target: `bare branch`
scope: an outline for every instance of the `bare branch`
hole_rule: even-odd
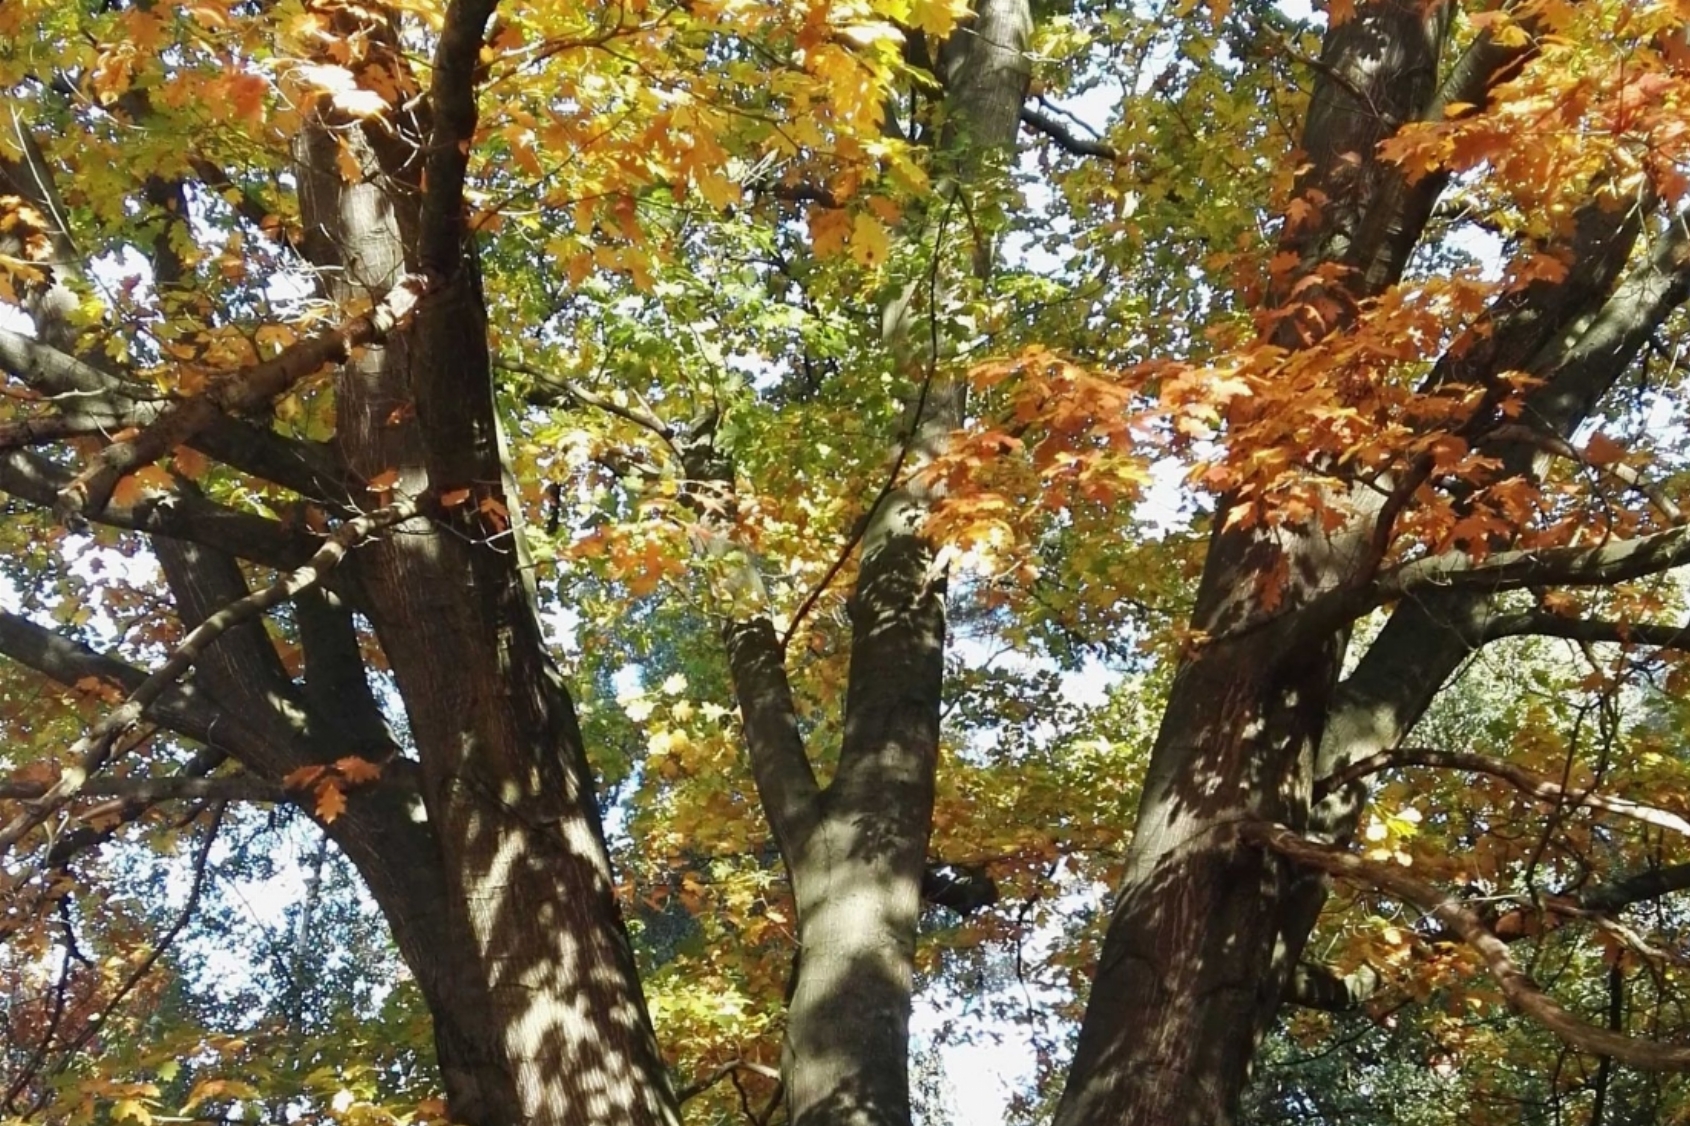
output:
[[[530,399],[545,402],[559,399],[605,412],[646,430],[660,438],[678,455],[675,430],[650,411],[617,403],[608,397],[589,390],[559,374],[517,360],[498,359],[494,366],[513,373],[529,376],[538,382]]]
[[[1100,141],[1080,136],[1048,114],[1031,106],[1024,106],[1019,113],[1021,123],[1053,140],[1062,149],[1074,156],[1095,157],[1114,162],[1120,159],[1118,151],[1112,146]]]
[[[1512,958],[1505,943],[1490,930],[1479,915],[1455,897],[1411,875],[1400,865],[1368,861],[1345,850],[1309,841],[1281,825],[1257,822],[1241,826],[1240,836],[1245,842],[1270,849],[1297,863],[1391,895],[1417,907],[1458,936],[1478,953],[1512,1007],[1527,1014],[1575,1049],[1650,1071],[1690,1071],[1690,1047],[1635,1038],[1585,1022],[1544,992]]]
[[[80,795],[90,797],[114,797],[149,804],[178,800],[210,800],[274,803],[290,800],[289,792],[280,786],[253,775],[244,774],[216,777],[198,777],[184,774],[167,776],[139,776],[91,779],[80,788]],[[46,796],[52,787],[48,783],[0,782],[0,799],[38,801]]]
[[[209,854],[222,823],[224,810],[220,804],[211,808],[211,820],[194,855],[191,866],[191,881],[186,901],[169,927],[152,946],[147,955],[115,991],[103,1009],[86,1023],[80,1034],[67,1045],[62,1059],[56,1070],[63,1070],[86,1044],[107,1025],[107,1020],[140,982],[148,975],[171,946],[198,908],[207,874]]]
[[[217,638],[234,626],[251,619],[316,584],[346,556],[352,546],[379,529],[400,523],[418,514],[418,501],[407,497],[377,511],[344,523],[304,566],[213,614],[187,635],[158,669],[130,693],[128,699],[70,748],[69,757],[75,761],[44,794],[0,832],[0,852],[4,852],[82,790],[91,776],[111,759],[117,739],[134,726],[157,699],[182,676]]]
[[[1543,611],[1493,615],[1484,622],[1478,637],[1480,644],[1516,635],[1550,637],[1588,643],[1609,643],[1671,649],[1690,649],[1690,625],[1677,626],[1666,623],[1630,622],[1575,618]]]
[[[1690,562],[1690,528],[1675,528],[1651,535],[1616,540],[1590,547],[1564,547],[1500,552],[1478,559],[1459,551],[1413,560],[1384,573],[1370,586],[1374,602],[1384,602],[1428,590],[1475,589],[1494,593],[1540,585],[1596,586],[1609,585],[1670,570]]]
[[[1585,790],[1566,787],[1544,775],[1498,758],[1474,753],[1449,752],[1420,748],[1402,748],[1383,751],[1360,760],[1317,783],[1316,794],[1320,799],[1380,770],[1411,766],[1471,771],[1503,779],[1530,796],[1546,802],[1603,810],[1680,834],[1690,835],[1690,821],[1669,811]]]
[[[1561,436],[1530,426],[1515,423],[1497,427],[1487,435],[1487,439],[1503,442],[1519,442],[1551,455],[1585,467],[1601,475],[1609,477],[1644,497],[1669,524],[1681,524],[1684,519],[1683,513],[1676,504],[1656,490],[1633,468],[1620,462],[1595,460]]]
[[[778,1070],[759,1063],[736,1058],[721,1065],[711,1072],[697,1080],[681,1088],[676,1095],[677,1102],[684,1103],[708,1090],[729,1076],[739,1071],[748,1071],[768,1079],[779,1081],[780,1077]]]

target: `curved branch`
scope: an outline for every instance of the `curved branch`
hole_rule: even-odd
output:
[[[194,488],[182,487],[129,505],[108,504],[92,517],[95,522],[116,528],[181,539],[209,546],[246,560],[281,570],[296,568],[309,560],[320,540],[303,529],[291,527],[274,520],[229,508],[207,499]],[[0,454],[0,490],[42,508],[51,508],[72,477],[67,471],[28,451],[11,451]]]
[[[1405,748],[1377,752],[1316,783],[1316,798],[1322,798],[1381,770],[1410,766],[1418,766],[1469,771],[1503,779],[1530,796],[1542,801],[1603,810],[1690,837],[1690,821],[1672,812],[1622,799],[1566,787],[1544,775],[1498,758],[1474,753],[1448,752],[1419,748]]]
[[[1690,1047],[1630,1037],[1583,1021],[1543,991],[1511,957],[1506,944],[1487,927],[1480,916],[1452,895],[1411,876],[1399,865],[1368,861],[1347,851],[1309,841],[1281,825],[1257,822],[1241,826],[1240,835],[1243,841],[1274,851],[1294,862],[1384,892],[1415,906],[1451,930],[1479,954],[1510,1005],[1539,1022],[1573,1048],[1649,1071],[1690,1071]]]
[[[59,493],[56,508],[69,523],[104,509],[121,477],[158,459],[230,415],[264,406],[297,382],[327,365],[344,361],[355,348],[380,343],[412,314],[419,302],[437,288],[437,279],[428,274],[412,274],[401,279],[374,310],[348,319],[293,344],[274,357],[215,379],[203,393],[168,407],[136,437],[108,446]]]

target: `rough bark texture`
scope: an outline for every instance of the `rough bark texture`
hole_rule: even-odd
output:
[[[308,254],[336,298],[383,289],[413,270],[445,279],[408,328],[344,367],[336,389],[338,450],[356,480],[397,469],[401,489],[471,492],[440,521],[416,520],[360,553],[360,575],[368,613],[405,699],[421,765],[424,803],[442,870],[446,944],[417,952],[419,977],[442,958],[469,966],[443,1004],[466,1021],[447,1021],[437,1043],[454,1118],[473,1123],[670,1123],[677,1117],[617,905],[582,740],[568,695],[546,655],[528,589],[510,551],[499,548],[519,505],[503,491],[482,303],[473,247],[467,240],[456,195],[463,169],[429,166],[428,193],[415,186],[415,169],[384,162],[374,143],[359,145],[371,181],[347,185],[334,164],[336,141],[323,127],[300,139],[300,169]],[[473,130],[474,102],[455,97],[433,106],[437,137],[445,121],[456,134]],[[480,40],[480,24],[467,30],[471,60]],[[377,185],[410,182],[415,190],[384,190]],[[435,86],[453,81],[450,70],[439,70]]]
[[[961,419],[961,388],[939,369],[949,342],[934,340],[916,308],[941,292],[937,283],[919,293],[912,287],[883,312],[887,343],[912,388],[903,444],[893,469],[900,476],[866,517],[857,582],[850,604],[852,643],[839,768],[825,789],[818,786],[798,730],[780,641],[767,617],[738,622],[727,629],[729,654],[759,794],[794,887],[800,946],[788,1008],[782,1068],[787,1114],[797,1126],[905,1126],[910,1120],[908,1049],[916,936],[938,764],[945,630],[944,571],[923,531],[934,497],[908,478],[936,455]],[[990,236],[969,241],[968,232],[990,231],[991,223],[964,221],[962,210],[993,203],[1013,147],[1028,80],[1031,14],[1024,0],[985,0],[941,52],[946,94],[937,154],[946,174],[934,211],[921,231],[942,261],[960,257],[965,285],[985,281],[993,256]]]
[[[1370,582],[1390,505],[1356,493],[1337,499],[1352,519],[1330,535],[1314,529],[1218,532],[1211,543],[1192,625],[1212,638],[1184,662],[1176,677],[1153,753],[1134,839],[1057,1122],[1059,1126],[1233,1122],[1255,1044],[1298,979],[1298,957],[1327,894],[1322,879],[1239,840],[1240,824],[1273,821],[1328,840],[1347,840],[1361,807],[1361,786],[1343,787],[1314,806],[1309,782],[1397,745],[1464,659],[1484,638],[1495,592],[1477,585],[1405,598],[1349,679],[1337,684],[1349,613],[1329,614],[1331,593]],[[1438,86],[1436,77],[1448,16],[1446,7],[1384,1],[1367,5],[1329,33],[1303,139],[1308,161],[1299,189],[1316,207],[1281,238],[1308,270],[1337,265],[1324,284],[1295,289],[1291,276],[1273,302],[1298,294],[1275,322],[1273,342],[1294,349],[1344,327],[1359,303],[1399,277],[1443,183],[1434,176],[1410,186],[1375,156],[1377,143],[1406,121],[1437,115],[1454,102],[1481,103],[1499,76],[1520,63],[1530,49],[1502,49],[1480,37]],[[1568,236],[1568,277],[1505,294],[1433,374],[1427,386],[1490,386],[1503,371],[1525,370],[1545,378],[1523,412],[1533,427],[1558,440],[1571,433],[1630,363],[1651,329],[1686,297],[1681,223],[1672,223],[1650,260],[1619,281],[1638,236],[1638,211],[1593,201]],[[1499,477],[1541,473],[1543,445],[1486,437],[1482,417],[1471,433],[1477,446],[1500,459]],[[1257,605],[1258,578],[1276,567],[1289,577],[1282,606],[1269,616]]]
[[[470,499],[365,542],[329,587],[304,591],[295,610],[305,670],[295,683],[260,622],[228,628],[200,658],[189,681],[165,688],[146,715],[212,747],[273,788],[298,769],[353,753],[420,778],[420,786],[381,785],[350,792],[348,809],[324,829],[364,876],[430,1008],[452,1120],[474,1125],[667,1126],[679,1120],[617,905],[582,741],[570,700],[545,652],[528,587],[508,545],[518,504],[504,491],[475,248],[464,223],[463,172],[476,117],[474,70],[492,3],[458,0],[446,10],[429,93],[377,126],[336,118],[327,103],[308,111],[294,151],[305,234],[299,249],[318,273],[323,296],[343,306],[408,291],[424,300],[357,343],[301,359],[299,373],[345,357],[336,377],[337,435],[329,448],[294,442],[226,416],[228,408],[260,406],[286,379],[237,404],[208,394],[162,410],[95,351],[83,357],[64,311],[76,308],[72,240],[33,305],[38,342],[7,333],[0,350],[6,369],[45,393],[72,392],[91,427],[152,426],[192,413],[192,432],[169,433],[345,515],[380,505],[362,483],[394,469],[406,494],[467,492]],[[239,559],[292,568],[315,550],[303,529],[224,509],[184,485],[163,502],[130,509],[108,506],[109,481],[78,504],[86,518],[150,533],[183,625],[189,629],[250,593]],[[51,639],[20,617],[0,619],[0,651],[66,682],[96,674],[130,686],[140,671]],[[417,761],[403,760],[370,689],[352,617],[353,606],[373,624],[407,705]],[[396,34],[378,10],[325,6],[316,14],[365,46],[387,85],[410,82]],[[13,450],[0,467],[4,487],[45,506],[82,480],[36,456]],[[151,181],[145,195],[170,218],[154,244],[154,281],[165,301],[182,276],[168,230],[185,215],[181,184]],[[0,166],[6,185],[50,191],[42,168]],[[344,144],[365,175],[350,183],[337,164]],[[110,468],[121,442],[94,463]]]

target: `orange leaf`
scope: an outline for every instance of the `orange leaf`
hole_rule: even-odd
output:
[[[1601,466],[1613,464],[1622,460],[1625,455],[1625,449],[1620,443],[1604,434],[1599,432],[1591,437],[1584,449],[1584,458],[1593,465]]]
[[[440,503],[443,508],[450,508],[460,506],[469,499],[472,491],[468,488],[459,488],[443,492],[440,497]]]
[[[399,481],[400,473],[397,468],[389,468],[369,479],[366,486],[373,491],[385,491],[393,489]]]
[[[307,765],[287,774],[282,780],[283,787],[290,789],[304,789],[309,787],[326,772],[326,767],[319,765]]]
[[[186,446],[178,446],[174,452],[173,457],[174,467],[178,473],[192,480],[198,480],[204,477],[210,466],[209,460],[198,451]]]
[[[337,784],[326,777],[318,787],[316,793],[316,813],[325,823],[331,823],[343,813],[347,806],[345,795]]]
[[[347,756],[336,760],[334,765],[344,779],[356,785],[372,783],[381,777],[382,765],[357,756]]]
[[[809,210],[808,219],[813,251],[819,258],[835,254],[844,249],[851,227],[850,218],[846,210],[816,207]]]

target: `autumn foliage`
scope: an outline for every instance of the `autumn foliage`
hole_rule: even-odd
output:
[[[1690,50],[1683,3],[1214,3],[1029,5],[1022,0],[628,0],[563,4],[8,0],[0,6],[0,725],[0,1119],[76,1123],[267,1120],[402,1123],[942,1122],[966,1049],[1002,1037],[1024,1048],[1009,1122],[1675,1121],[1690,1113],[1684,990],[1690,765],[1683,755],[1687,466],[1683,304],[1690,293]]]

